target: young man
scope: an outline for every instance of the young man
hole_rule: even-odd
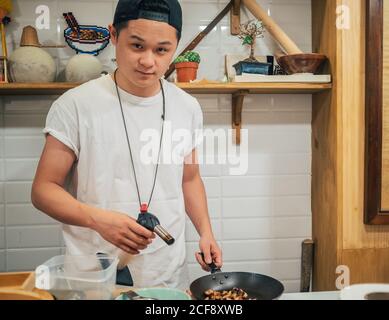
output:
[[[54,102],[48,114],[45,129],[46,143],[37,170],[32,189],[32,201],[35,207],[63,223],[63,231],[68,254],[94,254],[101,252],[122,256],[123,251],[128,254],[128,265],[136,287],[165,285],[185,289],[189,284],[185,259],[185,210],[200,235],[199,250],[203,252],[207,263],[214,261],[218,267],[222,265],[221,251],[215,239],[210,225],[205,192],[198,165],[190,160],[196,157],[196,148],[201,140],[197,130],[202,128],[202,113],[197,100],[167,81],[161,79],[171,63],[181,35],[182,19],[181,8],[177,0],[152,1],[120,0],[117,6],[113,24],[109,26],[116,55],[118,68],[114,73],[89,82],[67,92]],[[176,241],[169,246],[152,232],[137,223],[140,207],[144,203]],[[160,164],[144,162],[145,132],[157,133],[152,154],[160,154]],[[166,132],[174,133],[183,129],[191,133],[191,139],[178,142]],[[172,149],[173,156],[182,161],[164,164],[162,155]],[[198,253],[194,253],[203,270],[210,270]],[[166,128],[162,139],[162,127]],[[168,124],[172,130],[166,130]]]

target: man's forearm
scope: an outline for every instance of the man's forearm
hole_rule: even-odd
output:
[[[210,235],[213,236],[213,234],[209,216],[208,211],[206,195],[204,185],[200,175],[198,175],[192,179],[188,181],[183,182],[183,189],[185,204],[185,208],[188,215],[195,227],[200,236]]]
[[[49,182],[35,182],[32,189],[31,199],[34,206],[39,210],[47,214],[54,219],[63,223],[76,226],[91,228],[93,229],[96,221],[102,218],[102,209],[89,206],[78,201],[58,184]]]

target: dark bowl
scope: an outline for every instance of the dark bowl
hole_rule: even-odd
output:
[[[326,56],[322,54],[312,53],[304,53],[302,54],[296,54],[280,56],[276,57],[277,62],[283,70],[289,74],[304,73],[316,73],[319,68],[323,62],[327,60]]]

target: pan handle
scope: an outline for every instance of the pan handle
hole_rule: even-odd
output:
[[[221,272],[221,269],[215,265],[216,264],[212,261],[210,264],[206,264],[211,268],[211,274],[218,272]],[[199,253],[201,256],[204,262],[205,262],[204,252],[203,254],[203,252],[199,252]]]

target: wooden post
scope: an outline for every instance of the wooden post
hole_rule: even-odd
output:
[[[310,290],[311,277],[313,264],[313,259],[314,243],[311,239],[307,239],[302,242],[301,268],[300,293],[301,292],[309,292]]]

